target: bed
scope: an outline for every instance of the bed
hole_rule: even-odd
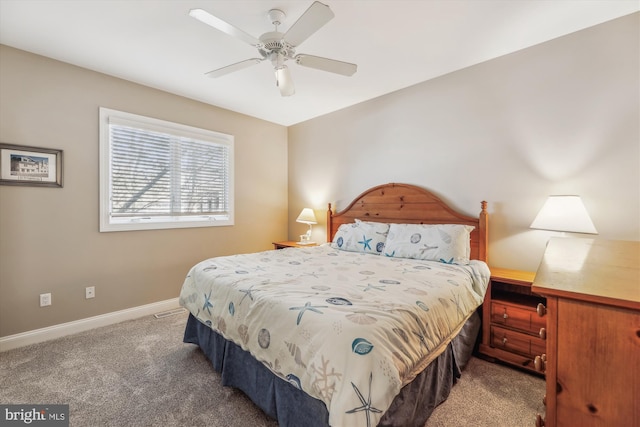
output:
[[[223,385],[239,388],[282,426],[423,426],[436,405],[444,401],[474,349],[480,327],[477,309],[483,301],[490,274],[486,263],[488,222],[485,201],[477,218],[460,214],[430,192],[414,185],[391,183],[366,190],[340,212],[327,211],[327,244],[303,248],[291,248],[207,259],[190,268],[181,290],[179,303],[190,311],[183,341],[198,345],[222,377]]]

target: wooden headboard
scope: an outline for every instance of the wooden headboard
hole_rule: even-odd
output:
[[[471,253],[470,258],[487,262],[488,258],[487,248],[488,242],[488,214],[486,210],[487,202],[481,201],[481,211],[478,218],[471,217],[458,213],[430,192],[419,187],[407,184],[390,183],[371,188],[358,196],[342,211],[334,213],[329,203],[327,215],[327,241],[332,240],[340,225],[358,220],[391,223],[446,224],[461,224],[474,226],[470,239]]]

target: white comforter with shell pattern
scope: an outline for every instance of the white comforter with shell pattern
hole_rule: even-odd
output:
[[[241,347],[267,366],[272,372],[326,404],[331,426],[375,426],[399,391],[440,354],[483,300],[490,274],[486,264],[475,260],[464,266],[341,251],[327,244],[315,247],[277,250],[209,259],[194,266],[187,275],[180,294],[180,303],[198,319]]]

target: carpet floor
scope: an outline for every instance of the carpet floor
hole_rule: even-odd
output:
[[[278,424],[268,417],[241,392],[221,385],[220,378],[198,347],[181,342],[187,315],[184,313],[160,319],[150,316],[0,353],[0,404],[69,404],[71,426],[153,426],[274,427]],[[435,410],[425,427],[478,426],[524,427],[534,425],[536,413],[543,413],[544,379],[473,357],[447,400]]]

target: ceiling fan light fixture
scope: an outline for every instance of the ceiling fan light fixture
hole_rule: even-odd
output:
[[[295,94],[295,88],[288,67],[285,65],[281,65],[275,68],[276,82],[282,96],[291,96]]]

